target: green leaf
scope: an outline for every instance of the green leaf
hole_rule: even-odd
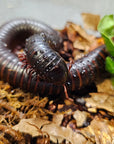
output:
[[[107,71],[111,73],[112,74],[114,74],[114,60],[110,57],[109,56],[106,58],[106,62],[105,60],[106,64],[105,67]]]
[[[104,39],[107,49],[112,56],[114,57],[114,43],[113,39],[114,35],[114,15],[107,15],[103,17],[100,22],[98,26],[98,30],[101,34]]]

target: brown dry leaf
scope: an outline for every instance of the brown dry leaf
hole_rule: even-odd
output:
[[[95,39],[90,43],[85,40],[86,39],[81,39],[77,38],[74,42],[73,45],[74,43],[74,48],[78,47],[76,48],[78,49],[74,49],[72,54],[74,58],[74,60],[76,60],[82,57],[87,53],[93,50],[99,46],[103,45],[104,43],[104,42],[103,38],[99,38]],[[84,51],[79,51],[79,50],[83,50]]]
[[[64,115],[65,114],[57,114],[57,113],[53,115],[53,122],[57,124],[57,125],[61,125]]]
[[[90,114],[84,111],[80,111],[78,110],[74,112],[73,117],[74,117],[76,121],[77,127],[81,127],[85,124],[83,123],[86,123],[87,118],[89,115]]]
[[[74,58],[74,60],[76,60],[84,56],[84,52],[80,52],[79,50],[75,49],[74,49],[72,54]]]
[[[104,81],[98,84],[97,85],[98,92],[102,92],[106,93],[110,95],[114,95],[114,86],[113,88],[112,83],[110,79],[105,79]]]
[[[82,15],[81,13],[84,24],[84,28],[86,29],[97,30],[97,27],[100,20],[100,15],[97,15],[89,13],[82,13]]]
[[[114,95],[110,95],[106,93],[90,93],[91,97],[88,98],[84,98],[86,102],[86,106],[87,106],[89,111],[96,112],[98,108],[99,109],[103,109],[108,111],[112,113],[113,116],[114,114]]]
[[[20,122],[20,123],[13,127],[13,129],[18,130],[20,132],[28,133],[34,137],[40,135],[42,135],[42,133],[46,134],[47,132],[49,135],[51,140],[55,142],[56,144],[58,139],[58,143],[60,143],[65,139],[69,141],[73,144],[81,144],[85,143],[86,144],[87,142],[87,141],[84,136],[78,133],[79,132],[74,132],[69,128],[61,127],[52,122],[45,120],[44,120],[40,118],[34,119],[34,118],[32,119],[22,119]],[[40,130],[41,126],[42,127],[41,131],[43,132],[40,132]]]
[[[67,35],[70,41],[71,40],[73,43],[75,41],[76,37],[77,31],[75,31],[73,27],[72,28],[72,24],[71,26],[68,22],[66,26],[67,26]]]
[[[70,22],[69,24],[71,24],[75,31],[83,38],[87,41],[91,43],[93,40],[94,42],[95,36],[87,34],[87,33],[81,26]]]
[[[104,45],[104,41],[102,37],[97,38],[94,42],[93,40],[93,43],[91,43],[91,46],[89,51],[91,51],[98,47],[99,46]]]
[[[85,30],[79,25],[75,24],[71,22],[67,22],[66,26],[67,28],[67,33],[68,37],[73,43],[73,47],[78,49],[88,51],[91,45],[95,40],[96,42],[96,38],[92,35],[87,34]]]
[[[82,132],[84,136],[88,139],[88,138],[93,142],[97,144],[113,144],[114,142],[114,121],[110,121],[102,119],[99,119],[98,116],[96,116],[89,126],[85,128],[82,128],[81,130],[81,134]]]
[[[91,44],[89,43],[85,40],[81,38],[77,38],[73,44],[74,48],[76,48],[80,50],[88,51],[90,47],[89,45]]]

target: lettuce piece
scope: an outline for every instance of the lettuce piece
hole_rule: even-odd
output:
[[[101,34],[104,39],[105,43],[106,46],[108,51],[110,54],[111,55],[114,57],[114,15],[107,15],[103,17],[99,23],[98,28],[98,30]]]
[[[110,57],[109,56],[106,58],[105,65],[105,69],[112,74],[114,74],[114,60]]]

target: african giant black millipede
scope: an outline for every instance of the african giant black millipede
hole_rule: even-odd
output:
[[[19,87],[26,90],[43,94],[58,94],[64,90],[63,85],[66,85],[67,90],[74,91],[80,89],[85,86],[93,82],[100,71],[104,69],[104,62],[106,55],[105,48],[105,44],[99,47],[82,58],[76,61],[72,65],[69,70],[69,63],[66,64],[64,60],[60,56],[57,52],[59,52],[59,49],[62,45],[62,39],[59,34],[59,33],[43,23],[37,21],[25,19],[17,19],[19,20],[14,20],[7,23],[0,27],[0,78],[3,80],[8,82],[15,87]],[[27,59],[33,66],[28,67],[24,66],[22,61],[20,61],[14,52],[16,47],[20,46],[24,45]],[[26,40],[26,45],[24,44]]]

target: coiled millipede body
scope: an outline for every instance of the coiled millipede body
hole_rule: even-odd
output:
[[[69,78],[66,83],[67,87],[71,89],[70,90],[74,91],[78,89],[80,89],[85,86],[90,84],[96,80],[105,69],[105,59],[107,55],[105,47],[105,45],[102,45],[100,46],[83,57],[75,61],[70,70],[69,77]]]
[[[70,69],[69,68],[70,64],[65,62],[63,58],[58,53],[62,45],[62,39],[57,31],[51,28],[45,24],[38,21],[31,20],[27,19],[18,19],[9,22],[1,26],[0,31],[0,78],[5,81],[6,81],[15,87],[20,87],[20,88],[28,91],[37,92],[43,94],[49,95],[54,94],[59,94],[64,91],[64,85],[66,86],[67,90],[72,91],[78,90],[94,81],[99,72],[104,69],[104,63],[106,55],[105,49],[105,45],[103,45],[88,54],[82,58],[76,61],[72,65]],[[19,59],[14,52],[16,47],[20,45],[24,45],[26,54],[26,58],[30,66],[25,65]]]

